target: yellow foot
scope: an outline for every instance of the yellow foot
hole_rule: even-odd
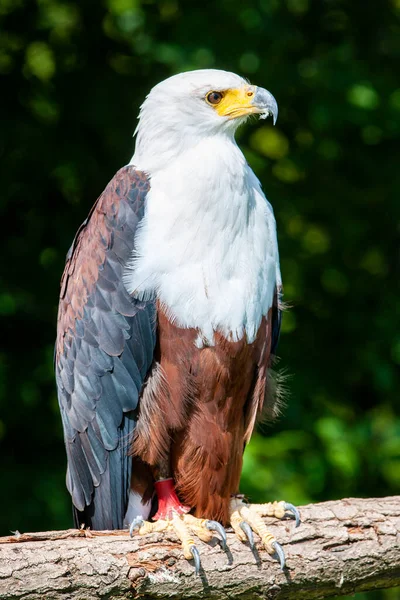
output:
[[[225,549],[226,545],[226,534],[225,530],[221,524],[215,521],[204,519],[199,519],[189,514],[175,514],[169,519],[164,520],[160,519],[154,522],[144,521],[141,517],[137,517],[131,524],[130,529],[130,534],[132,538],[134,530],[138,530],[139,535],[145,535],[149,533],[172,531],[177,535],[182,544],[183,553],[186,559],[194,561],[196,575],[199,575],[201,565],[199,552],[196,546],[193,538],[193,534],[201,540],[208,543],[214,536],[215,531],[220,534],[223,548]]]
[[[261,517],[266,516],[282,518],[288,513],[292,513],[295,517],[296,527],[300,524],[300,516],[298,510],[291,504],[282,501],[263,504],[246,504],[241,497],[236,496],[231,498],[230,511],[230,522],[238,538],[242,541],[248,541],[251,547],[254,547],[253,531],[259,535],[265,548],[270,555],[277,555],[280,563],[281,569],[285,569],[285,555],[282,547],[273,535],[267,528]]]

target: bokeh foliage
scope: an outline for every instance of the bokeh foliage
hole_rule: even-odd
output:
[[[277,219],[286,302],[292,307],[284,315],[279,367],[287,370],[288,406],[278,424],[261,426],[247,449],[242,488],[254,500],[283,497],[296,503],[352,496],[381,496],[400,492],[400,418],[399,414],[400,314],[398,299],[399,256],[400,128],[400,0],[349,2],[337,0],[202,0],[114,0],[70,2],[58,0],[0,0],[0,123],[1,239],[0,312],[2,331],[0,355],[1,533],[68,527],[72,521],[69,500],[64,484],[65,461],[52,367],[58,288],[66,252],[80,222],[115,171],[129,161],[133,148],[132,136],[140,103],[153,84],[173,73],[189,69],[214,67],[236,71],[272,91],[281,107],[277,126],[255,121],[239,131],[239,141],[274,207]],[[396,590],[364,596],[370,598],[398,598]]]

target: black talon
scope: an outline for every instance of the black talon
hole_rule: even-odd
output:
[[[286,565],[286,561],[284,551],[281,545],[276,541],[275,541],[271,544],[274,549],[279,559],[281,570],[283,571]]]
[[[140,517],[136,517],[132,522],[129,529],[130,537],[133,537],[133,531],[140,528],[144,523],[144,522],[143,518],[139,516]]]
[[[295,518],[295,527],[298,527],[300,524],[300,515],[298,510],[293,504],[285,502],[284,504],[284,508],[286,512],[287,511],[293,514]]]
[[[251,528],[247,522],[243,521],[241,521],[239,525],[245,534],[247,538],[251,548],[252,550],[254,547],[254,541],[253,532]]]
[[[221,539],[223,551],[224,550],[226,549],[227,541],[226,531],[222,525],[216,521],[211,520],[207,520],[205,525],[207,529],[211,530],[212,531],[217,531],[220,535],[222,539]]]
[[[196,575],[199,575],[201,566],[200,557],[198,550],[195,545],[190,546],[190,551],[193,557],[194,562],[195,566],[195,571]]]

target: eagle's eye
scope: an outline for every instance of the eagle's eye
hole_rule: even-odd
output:
[[[214,105],[219,104],[223,98],[223,94],[220,92],[214,91],[210,91],[206,96],[206,100],[209,104]]]

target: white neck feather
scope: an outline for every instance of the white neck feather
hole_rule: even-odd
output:
[[[156,157],[147,156],[140,143],[131,163],[150,173],[151,187],[147,197],[145,215],[136,234],[136,251],[124,276],[124,282],[129,292],[140,298],[158,298],[170,316],[179,326],[199,328],[199,343],[212,344],[216,329],[228,338],[239,339],[246,333],[249,341],[254,340],[263,316],[267,314],[272,304],[274,290],[279,274],[279,264],[275,222],[272,209],[262,193],[259,183],[236,144],[232,132],[225,131],[214,135],[201,137],[189,148],[168,147],[168,141],[164,141]]]

